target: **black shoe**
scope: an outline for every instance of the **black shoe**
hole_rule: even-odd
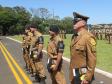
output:
[[[35,77],[35,74],[33,73],[32,72],[31,77]]]
[[[29,71],[28,67],[27,69],[26,67],[26,71]]]
[[[27,66],[24,66],[24,69],[27,69]]]
[[[40,82],[41,80],[41,79],[38,74],[35,74],[35,80],[36,82]]]
[[[44,78],[41,78],[40,84],[46,84],[45,80],[46,78],[47,77],[42,77]]]
[[[41,80],[40,83],[41,84],[46,84],[45,80]]]

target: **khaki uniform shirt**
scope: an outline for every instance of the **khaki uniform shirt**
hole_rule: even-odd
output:
[[[50,38],[50,40],[48,44],[47,51],[49,55],[50,58],[53,58],[54,62],[54,64],[60,64],[56,66],[58,66],[58,69],[61,69],[62,65],[62,59],[60,63],[57,63],[58,56],[58,52],[60,52],[64,50],[65,49],[61,49],[59,48],[58,50],[58,42],[62,41],[62,39],[58,36]]]
[[[27,32],[29,33],[27,35],[23,35],[23,36],[22,39],[23,37],[22,44],[22,48],[28,48],[28,47],[31,43],[31,32]]]
[[[89,81],[91,81],[92,77],[93,77],[96,64],[96,42],[95,38],[91,33],[87,32],[88,31],[84,29],[82,30],[77,34],[79,35],[71,40],[70,51],[71,56],[70,63],[70,81],[74,80],[73,79],[73,75],[74,77],[73,73],[73,69],[78,68],[80,69],[82,67],[86,67],[87,69],[87,71],[85,75],[85,79]]]
[[[39,47],[38,38],[43,35],[39,32],[37,31],[35,31],[33,36],[31,38],[31,49],[34,49],[33,52],[34,55],[37,54],[39,49],[38,50]],[[42,57],[41,56],[41,58],[42,58]]]

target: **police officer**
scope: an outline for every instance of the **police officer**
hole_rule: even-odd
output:
[[[73,26],[75,32],[77,32],[77,34],[73,36],[71,41],[70,50],[71,57],[70,62],[70,78],[71,84],[91,84],[92,81],[94,77],[94,72],[96,64],[96,40],[94,36],[89,32],[87,30],[87,21],[89,17],[81,15],[81,14],[75,12],[73,13],[74,17]],[[75,38],[73,37],[75,36]]]
[[[30,70],[30,64],[29,60],[30,62],[29,53],[30,39],[30,35],[31,33],[29,29],[29,25],[26,25],[25,28],[25,32],[23,36],[22,47],[23,53],[23,57],[26,64],[25,68],[26,66],[26,70]]]
[[[65,33],[63,29],[62,32],[62,39],[66,39],[64,37],[64,33]]]
[[[32,74],[33,74],[33,70],[32,61],[31,62],[32,58],[31,60],[29,53],[30,54],[31,38],[32,36],[33,35],[30,30],[30,25],[28,23],[25,27],[25,32],[23,36],[23,40],[22,45],[23,49],[22,47],[23,53],[23,57],[26,64],[26,69]]]
[[[64,50],[64,45],[63,40],[59,37],[58,32],[59,34],[59,30],[58,26],[54,25],[51,25],[50,28],[49,33],[51,37],[47,47],[47,51],[49,56],[48,62],[48,66],[47,67],[50,74],[52,80],[52,84],[66,84],[65,78],[62,68],[62,64],[63,60],[62,57]],[[51,63],[50,65],[49,67],[49,63]]]
[[[65,29],[64,31],[64,39],[66,39],[66,33],[67,33]]]
[[[42,62],[43,55],[42,51],[44,42],[44,39],[42,35],[39,31],[36,30],[36,27],[33,23],[30,27],[30,29],[33,34],[32,39],[31,37],[32,42],[31,40],[31,46],[30,51],[31,49],[31,54],[33,61],[35,69],[36,73],[35,71],[36,75],[35,74],[36,77],[39,76],[40,80],[39,79],[40,84],[45,84],[45,79],[46,79],[44,66]]]

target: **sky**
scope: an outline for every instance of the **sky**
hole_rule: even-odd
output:
[[[59,18],[63,18],[67,16],[73,17],[73,13],[74,11],[86,16],[90,17],[90,19],[88,21],[89,24],[100,24],[104,23],[109,24],[107,23],[112,23],[112,0],[0,0],[0,5],[4,6],[2,7],[9,6],[7,7],[21,6],[25,7],[28,11],[29,10],[32,8],[36,8],[34,9],[41,8],[46,8],[50,11],[53,12],[54,9],[54,15],[57,15],[61,17]]]

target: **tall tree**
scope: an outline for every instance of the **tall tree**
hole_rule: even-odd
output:
[[[71,17],[64,17],[61,21],[61,25],[62,29],[66,29],[67,32],[70,33],[72,32],[73,18]]]
[[[16,14],[17,14],[18,22],[19,23],[23,25],[27,25],[25,24],[29,23],[31,16],[30,12],[29,12],[23,7],[21,7],[17,6],[13,8]]]
[[[17,28],[21,28],[17,30],[19,31],[20,29],[20,31],[23,30],[24,30],[24,26],[28,23],[30,22],[31,14],[23,7],[19,7],[17,6],[12,8],[10,7],[4,7],[0,6],[0,26],[2,27],[0,27],[3,33],[3,35],[6,35],[8,32],[8,34],[12,32],[11,31],[15,30],[17,26]],[[12,33],[14,33],[13,31]]]
[[[48,19],[51,15],[49,11],[47,10],[49,9],[43,8],[33,9],[32,7],[31,11],[34,17],[35,16],[42,18],[44,20]]]
[[[8,31],[11,25],[12,25],[16,24],[17,20],[16,15],[13,10],[12,8],[8,7],[4,7],[4,9],[3,7],[1,11],[0,9],[0,23],[2,27],[3,36],[4,35],[8,32]]]

